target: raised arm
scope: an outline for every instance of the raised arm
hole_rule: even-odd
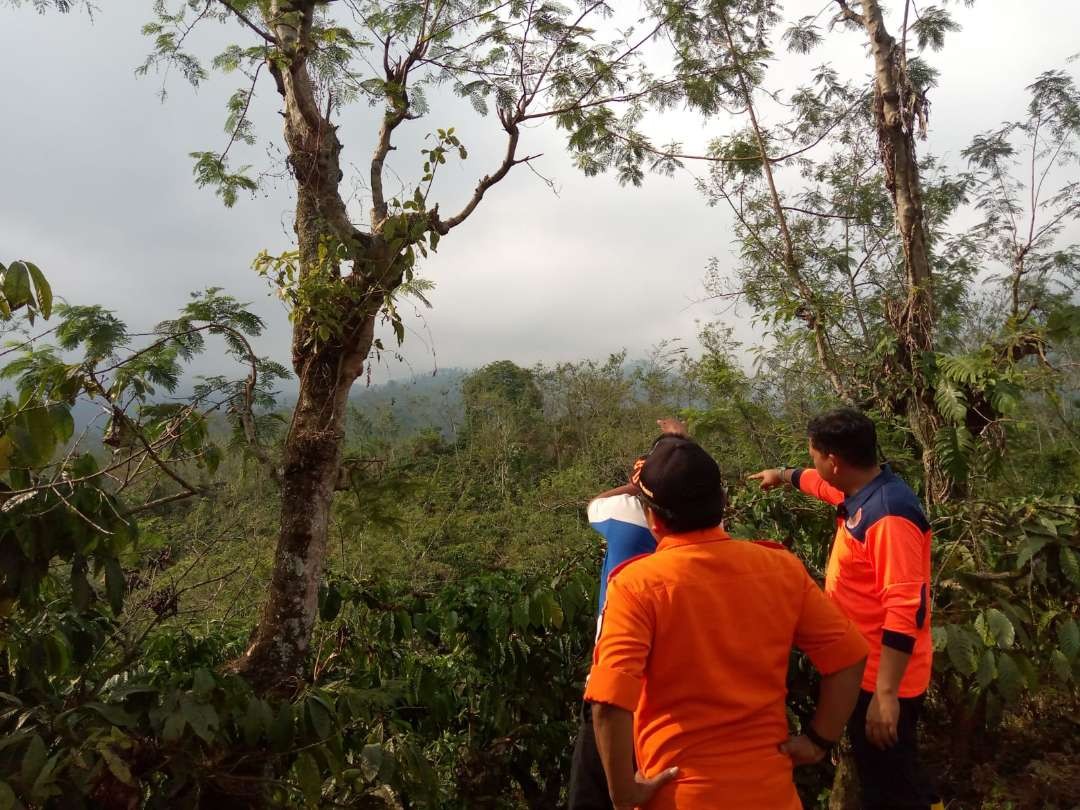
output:
[[[757,480],[765,491],[788,484],[808,495],[835,506],[841,503],[845,497],[843,492],[824,481],[816,470],[809,468],[785,468],[766,469],[748,476],[749,480]]]

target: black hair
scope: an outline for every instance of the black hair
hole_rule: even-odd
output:
[[[842,407],[825,412],[811,419],[807,429],[810,441],[814,448],[823,454],[834,454],[848,463],[861,468],[869,468],[878,465],[877,439],[875,425],[864,413],[852,408]]]
[[[721,486],[716,496],[703,503],[699,503],[676,510],[660,506],[644,495],[639,495],[639,499],[650,509],[659,515],[668,531],[673,534],[678,534],[712,528],[722,524],[727,505],[726,494]]]
[[[720,525],[723,521],[726,504],[726,500],[722,491],[713,502],[706,506],[685,514],[675,514],[660,512],[665,525],[671,533],[678,534],[712,528]]]

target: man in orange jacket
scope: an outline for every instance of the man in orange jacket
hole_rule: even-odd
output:
[[[867,650],[861,635],[811,580],[800,561],[776,543],[734,541],[722,527],[725,498],[718,466],[700,446],[685,437],[662,436],[637,466],[633,481],[658,544],[655,553],[629,561],[611,575],[585,698],[592,703],[596,740],[614,806],[619,810],[645,806],[651,810],[801,810],[792,778],[792,766],[819,762],[840,734],[856,702]],[[793,645],[803,650],[823,675],[816,713],[801,735],[789,737],[785,703],[789,657]]]
[[[826,571],[825,594],[856,624],[870,648],[859,701],[848,728],[861,786],[863,810],[929,810],[941,807],[919,762],[917,721],[931,674],[932,657],[930,580],[931,528],[915,493],[885,465],[879,466],[875,426],[869,418],[852,408],[839,408],[820,415],[808,423],[809,451],[814,467],[806,469],[785,468],[766,470],[751,476],[766,490],[786,484],[837,507],[836,533]]]

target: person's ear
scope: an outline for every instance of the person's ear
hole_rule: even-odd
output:
[[[666,531],[666,527],[663,522],[662,518],[651,508],[646,505],[645,510],[647,523],[650,530],[654,535],[659,536],[663,535]]]
[[[840,473],[841,461],[839,457],[835,454],[831,453],[826,458],[826,459],[831,469],[832,474],[835,476]]]

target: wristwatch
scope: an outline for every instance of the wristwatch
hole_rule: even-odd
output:
[[[823,750],[826,756],[830,754],[836,742],[825,739],[814,730],[811,724],[807,723],[802,732],[815,746]]]

